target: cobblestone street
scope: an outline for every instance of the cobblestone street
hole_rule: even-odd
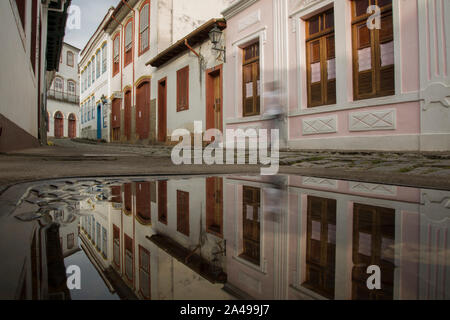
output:
[[[63,177],[98,176],[131,175],[139,174],[146,175],[156,174],[165,175],[208,174],[216,173],[221,174],[260,174],[260,167],[256,165],[190,165],[174,166],[170,158],[172,148],[165,146],[147,146],[107,144],[78,140],[61,139],[52,141],[51,146],[0,155],[0,162],[4,170],[0,173],[0,182],[4,187],[9,184],[37,179],[49,179]],[[346,180],[354,180],[382,184],[391,184],[446,189],[450,189],[450,153],[429,153],[425,154],[409,153],[334,152],[292,151],[280,152],[280,173]]]

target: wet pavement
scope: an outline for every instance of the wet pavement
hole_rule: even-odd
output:
[[[128,175],[219,174],[242,173],[258,174],[261,167],[254,165],[192,165],[174,166],[170,158],[172,148],[165,146],[149,146],[110,144],[63,139],[54,141],[54,146],[31,149],[0,155],[0,192],[12,184],[43,179]],[[340,152],[282,151],[280,155],[280,174],[295,174],[345,180],[356,180],[370,183],[391,184],[450,190],[450,153],[429,153],[423,154],[409,153]]]
[[[2,257],[0,264],[0,298],[5,299],[112,300],[125,299],[178,300],[216,299],[221,300],[246,299],[290,300],[321,299],[355,300],[378,299],[395,300],[418,299],[450,299],[450,263],[448,230],[450,225],[450,192],[385,184],[379,184],[295,175],[282,175],[269,177],[236,174],[232,175],[83,178],[31,182],[10,187],[0,197],[0,253]],[[380,288],[374,290],[368,286],[369,267],[378,269]],[[80,287],[70,287],[76,283],[78,273]]]

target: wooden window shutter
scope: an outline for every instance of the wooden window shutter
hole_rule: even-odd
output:
[[[182,191],[177,190],[177,231],[187,236],[191,235],[190,234],[189,225],[189,193]]]
[[[242,72],[243,72],[242,78],[243,108],[243,116],[254,116],[260,114],[260,75],[259,52],[259,42],[257,42],[248,46],[242,50],[243,58]]]
[[[308,107],[314,107],[333,104],[336,104],[336,70],[335,47],[334,24],[334,10],[328,10],[309,19],[306,23],[306,46],[307,50],[306,54],[307,66],[307,83]]]
[[[381,9],[381,29],[368,30],[367,21],[368,15],[365,11],[369,2],[368,0],[353,0],[353,57],[354,79],[354,99],[358,100],[386,96],[395,94],[395,76],[393,31],[392,8],[392,0],[371,0],[370,4],[378,5]]]
[[[189,109],[189,66],[186,67],[177,71],[177,112],[183,111]]]

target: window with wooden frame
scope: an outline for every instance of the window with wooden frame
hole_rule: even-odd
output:
[[[102,255],[106,260],[108,255],[107,244],[107,232],[106,228],[102,227]]]
[[[261,227],[261,216],[260,212],[261,208],[261,189],[252,187],[244,186],[243,189],[243,253],[239,256],[255,265],[260,266],[260,261],[261,239],[260,233]]]
[[[243,90],[243,117],[260,115],[260,92],[261,88],[260,83],[260,49],[259,42],[256,42],[242,49],[243,59],[243,64],[242,68],[243,72],[242,86]]]
[[[70,250],[74,248],[75,244],[75,238],[73,233],[67,235],[67,249]]]
[[[68,80],[67,83],[67,92],[70,94],[75,95],[76,93],[76,85],[74,81],[70,80]]]
[[[352,0],[352,27],[353,49],[353,72],[354,100],[359,100],[378,97],[393,95],[395,94],[395,79],[394,46],[392,7],[392,0]],[[377,29],[375,24],[371,31],[367,25],[367,21],[373,13],[367,14],[367,8],[372,5],[377,5],[381,10],[381,28]]]
[[[139,246],[139,292],[145,299],[149,300],[151,297],[151,283],[150,260],[150,252],[141,246]]]
[[[189,108],[189,66],[187,66],[177,71],[177,112],[179,112],[190,109]]]
[[[167,181],[158,181],[158,221],[164,224],[168,224],[167,215]]]
[[[107,45],[105,42],[102,47],[102,74],[104,74],[107,70]]]
[[[81,93],[85,92],[84,91],[84,82],[85,74],[83,70],[81,73],[80,80],[81,78]]]
[[[101,226],[99,222],[97,222],[96,225],[96,238],[95,245],[97,250],[100,251],[101,245]]]
[[[394,277],[395,267],[395,210],[391,209],[360,204],[354,204],[353,231],[353,263],[354,267],[352,271],[352,299],[357,300],[393,300]],[[380,266],[381,272],[381,290],[369,290],[366,285],[368,277],[367,268],[372,265]]]
[[[72,67],[74,67],[74,56],[73,52],[69,51],[67,51],[67,66]]]
[[[92,58],[91,71],[92,75],[91,73],[91,82],[92,80],[91,84],[94,84],[95,80],[95,75],[96,63],[96,59],[95,54]]]
[[[101,50],[99,49],[96,54],[96,78],[98,79],[100,77],[101,73]]]
[[[26,19],[26,0],[15,0],[17,7],[22,26],[25,31]]]
[[[190,233],[189,214],[189,193],[187,192],[177,190],[177,231],[189,237]]]
[[[150,191],[150,182],[142,182],[136,184],[136,214],[142,223],[148,224],[151,223],[151,214]]]
[[[130,19],[126,25],[125,28],[125,34],[124,53],[124,67],[125,67],[133,61],[133,19]]]
[[[117,226],[113,225],[113,261],[116,266],[116,267],[120,268],[121,263],[120,254],[121,251],[120,246],[120,230]]]
[[[96,221],[94,217],[92,218],[91,233],[91,241],[94,245],[95,239],[95,231]]]
[[[129,237],[129,236],[125,234],[124,237],[124,243],[125,255],[124,259],[125,265],[125,274],[128,281],[133,282],[134,280],[134,256],[133,239]]]
[[[113,76],[114,76],[119,73],[120,65],[120,33],[119,33],[114,37],[113,44]]]
[[[336,246],[336,200],[309,196],[307,204],[307,240],[306,271],[305,280],[303,286],[329,299],[334,299],[335,293],[335,268]]]
[[[125,214],[131,214],[132,210],[132,184],[130,183],[128,183],[124,185],[124,204]]]
[[[112,196],[111,201],[112,203],[116,203],[118,204],[122,203],[121,188],[121,186],[112,186],[111,189],[111,194]]]
[[[140,11],[139,18],[139,56],[149,50],[149,40],[150,34],[149,29],[150,23],[150,4],[148,0],[147,2],[145,2]]]
[[[64,90],[64,82],[62,78],[58,77],[56,77],[54,81],[54,89],[59,92],[63,92]]]
[[[336,69],[335,46],[334,19],[334,10],[332,9],[314,16],[306,21],[306,48],[307,70],[307,83],[308,107],[313,107],[336,104]]]
[[[91,75],[92,77],[91,68],[91,62],[88,63],[87,72],[87,87],[88,89],[91,85]]]

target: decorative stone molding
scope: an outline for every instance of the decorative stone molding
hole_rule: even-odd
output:
[[[261,21],[261,14],[260,10],[257,10],[248,15],[240,20],[239,19],[238,26],[238,31],[240,32],[257,23]]]
[[[393,186],[383,185],[364,183],[354,182],[350,182],[349,185],[350,191],[360,193],[376,195],[381,195],[396,196],[397,194],[397,187]]]
[[[423,111],[427,111],[430,107],[432,103],[441,103],[441,105],[447,108],[450,108],[449,97],[450,99],[450,87],[442,83],[437,82],[429,85],[426,89],[422,91],[422,97],[424,100],[424,106]]]
[[[384,110],[364,112],[358,112],[350,113],[349,118],[349,131],[363,131],[386,130],[396,130],[396,109],[390,109],[388,110]]]
[[[260,0],[239,0],[235,2],[229,7],[223,11],[222,10],[222,14],[226,20],[228,20],[236,15],[249,7],[255,3]]]
[[[308,119],[303,119],[303,135],[309,135],[329,133],[337,133],[337,116],[330,116],[328,117],[324,117]]]
[[[303,185],[330,189],[336,189],[338,188],[338,184],[337,180],[325,179],[321,178],[309,177],[303,177],[302,182]]]

